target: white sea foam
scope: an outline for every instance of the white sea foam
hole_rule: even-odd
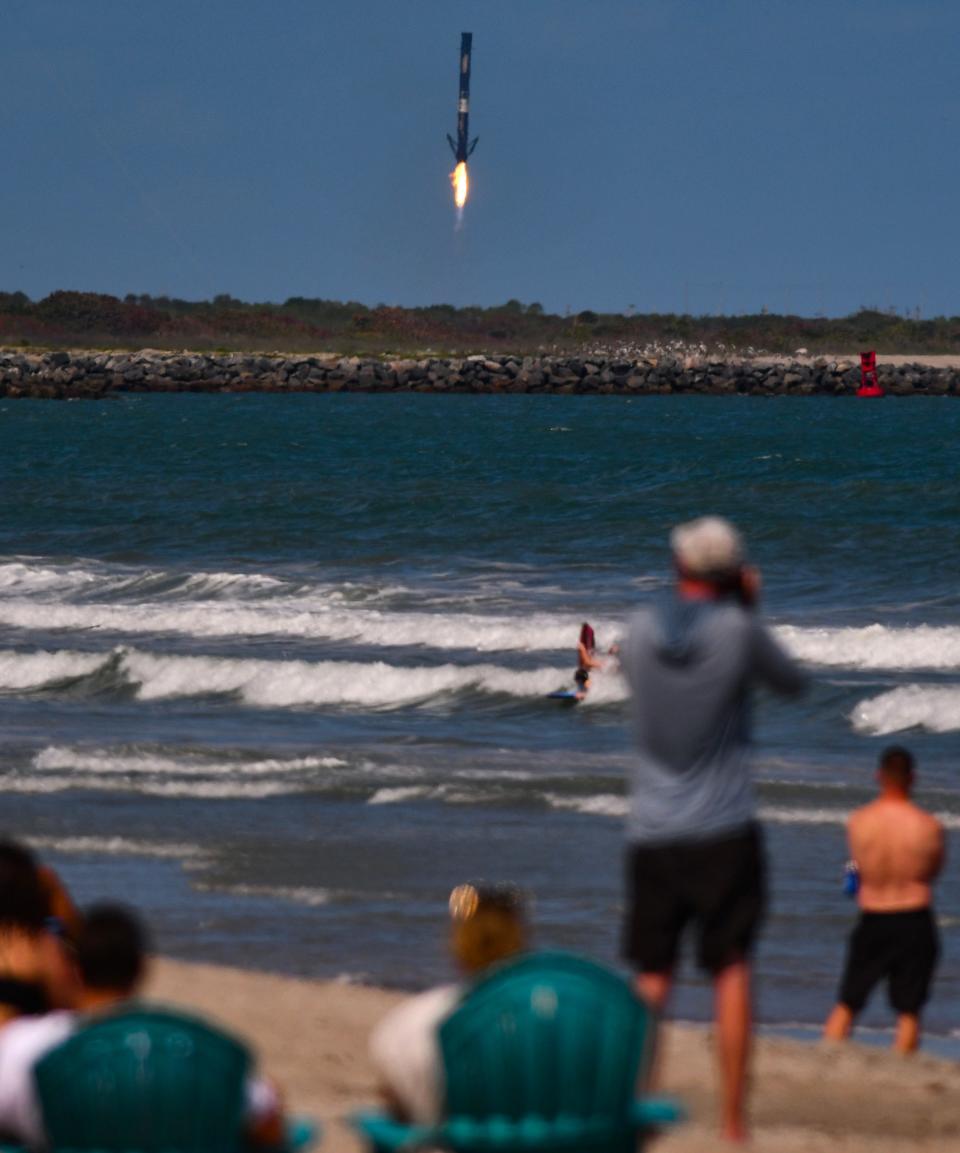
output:
[[[578,621],[569,614],[542,613],[515,615],[433,611],[412,612],[389,609],[390,589],[351,590],[349,586],[293,586],[274,577],[254,573],[208,572],[182,577],[166,573],[65,569],[17,561],[0,566],[0,589],[7,594],[0,604],[0,624],[27,630],[107,632],[128,636],[174,634],[199,638],[292,637],[387,647],[420,647],[449,650],[538,652],[572,649]],[[786,624],[777,627],[779,637],[798,657],[814,665],[869,670],[960,669],[960,626],[891,626],[875,623],[859,627],[803,627]],[[608,618],[593,621],[606,643],[623,633],[624,619]],[[155,580],[175,582],[162,598],[130,599],[138,589],[148,593]],[[126,596],[123,600],[90,600],[91,593]],[[75,592],[83,592],[83,601],[70,600]]]
[[[253,800],[302,792],[310,787],[309,782],[293,775],[281,780],[209,780],[185,779],[157,780],[135,775],[127,779],[111,770],[104,775],[76,774],[0,775],[0,793],[44,794],[65,792],[70,790],[133,793],[158,797],[227,800]],[[197,845],[160,843],[123,838],[71,837],[33,837],[30,842],[38,848],[70,853],[98,853],[179,859],[188,862],[206,857],[205,851]],[[456,786],[449,783],[425,784],[375,787],[365,803],[374,806],[426,803],[454,805],[485,805],[503,800],[501,791]],[[630,800],[627,795],[611,793],[573,795],[548,791],[527,795],[525,800],[546,804],[550,809],[619,820],[629,814]],[[850,813],[847,808],[776,805],[760,805],[758,818],[771,824],[830,827],[842,827]],[[942,811],[935,814],[948,830],[960,829],[960,814]],[[282,895],[280,891],[263,889],[263,895]]]
[[[544,797],[551,808],[574,811],[585,814],[621,818],[628,814],[630,805],[629,797],[615,794],[601,794],[589,796],[573,796],[548,793]],[[800,808],[794,809],[783,806],[766,806],[760,808],[759,815],[761,819],[774,823],[801,824],[842,824],[849,813],[844,810],[823,808],[811,809]]]
[[[103,565],[94,562],[58,565],[31,558],[11,558],[0,564],[0,589],[26,597],[36,597],[42,602],[48,601],[50,593],[65,594],[80,592],[102,596],[163,583],[179,594],[197,597],[216,595],[226,591],[240,595],[246,593],[261,594],[266,590],[283,590],[289,587],[284,581],[264,574],[214,571],[185,574],[170,571]]]
[[[161,657],[133,652],[123,663],[132,681],[138,684],[138,695],[145,700],[203,693],[238,693],[247,704],[265,707],[282,707],[338,704],[373,707],[391,707],[417,703],[470,688],[521,697],[542,696],[553,688],[562,671],[551,669],[518,671],[492,666],[459,666],[453,665],[405,667],[379,662],[325,662],[240,660],[194,657]]]
[[[385,708],[423,704],[468,690],[522,699],[540,698],[569,682],[569,668],[554,666],[518,670],[495,664],[396,665],[383,661],[337,661],[271,660],[159,654],[121,646],[109,652],[93,653],[68,650],[30,652],[0,651],[0,692],[20,692],[42,689],[109,671],[111,678],[132,686],[138,698],[145,701],[214,694],[233,694],[251,706],[276,708],[338,706]],[[920,726],[936,733],[960,730],[960,686],[911,684],[858,703],[850,717],[856,731],[880,735]],[[596,674],[583,708],[621,701],[627,697],[626,685],[617,674],[607,671]],[[266,762],[260,771],[273,771]]]
[[[381,805],[401,803],[419,799],[441,799],[445,791],[440,787],[414,786],[380,788],[371,795],[367,803],[373,805]]]
[[[787,806],[761,806],[758,815],[761,820],[773,824],[828,826],[843,826],[849,815],[849,810],[829,808],[791,808]],[[545,799],[549,806],[554,809],[574,811],[582,814],[621,818],[629,812],[629,797],[612,794],[604,794],[577,797],[547,793]],[[935,814],[948,829],[960,828],[960,814],[945,812]]]
[[[136,635],[174,634],[202,638],[270,636],[331,640],[376,646],[405,647],[420,646],[444,650],[465,649],[483,652],[508,651],[554,651],[574,648],[577,624],[568,616],[537,614],[520,617],[491,615],[394,612],[331,603],[331,598],[308,597],[284,600],[114,603],[76,603],[13,599],[0,601],[0,624],[28,630],[89,631]],[[619,622],[596,621],[596,629],[612,638],[620,632]]]
[[[331,756],[223,760],[195,754],[164,755],[134,748],[97,749],[48,746],[33,757],[28,772],[0,774],[0,793],[37,794],[56,794],[72,790],[131,793],[161,797],[211,799],[257,799],[338,787],[345,778],[362,780],[369,771],[376,777],[417,777],[423,771],[414,765],[402,772],[401,766],[388,765],[378,766],[364,760],[352,765],[342,758]],[[127,852],[136,843],[114,837],[101,851]],[[95,850],[96,846],[82,838],[73,838],[74,851]],[[176,850],[158,855],[179,855]]]
[[[576,797],[549,793],[544,796],[549,806],[554,809],[575,811],[584,814],[611,817],[624,817],[629,811],[629,799],[625,796],[613,794],[604,794],[582,797]]]
[[[0,652],[0,691],[37,689],[67,678],[89,675],[109,665],[114,673],[135,687],[139,700],[157,700],[212,694],[235,694],[251,706],[280,707],[343,705],[362,707],[394,707],[419,703],[469,689],[521,698],[542,697],[568,679],[568,670],[561,668],[518,670],[487,664],[476,665],[398,666],[383,662],[283,661],[155,654],[121,647],[108,654],[90,654],[67,651],[32,653]],[[618,678],[597,677],[590,701],[621,698],[626,690]]]
[[[71,568],[60,568],[44,564],[39,564],[17,560],[0,564],[0,590],[7,592],[15,592],[20,595],[28,595],[39,592],[48,593],[52,591],[63,593],[91,587],[98,581],[98,576],[94,572],[83,569]]]
[[[781,625],[776,630],[780,638],[796,656],[815,665],[852,668],[867,670],[895,670],[916,669],[947,670],[960,668],[960,627],[919,625],[907,627],[890,627],[876,623],[864,627],[814,628]]]
[[[918,727],[932,732],[943,733],[960,729],[960,686],[910,684],[899,687],[857,704],[850,717],[855,730],[872,735],[883,735]]]
[[[105,663],[104,655],[64,651],[23,653],[12,651],[0,651],[0,691],[11,691],[26,690],[61,681],[91,674]]]
[[[204,881],[195,881],[193,887],[199,891],[225,893],[238,896],[275,899],[312,907],[318,907],[328,904],[335,895],[327,889],[304,886],[279,886],[240,884],[220,884]]]
[[[467,780],[514,781],[527,781],[535,778],[535,774],[529,771],[523,770],[497,769],[468,769],[454,771],[456,778]]]
[[[139,778],[135,782],[116,775],[109,777],[85,774],[67,775],[17,775],[9,773],[0,775],[0,793],[45,795],[72,791],[127,792],[167,798],[230,799],[259,799],[290,794],[302,791],[303,783],[295,781],[229,781],[179,780],[161,781]]]
[[[776,824],[843,825],[849,814],[848,810],[825,808],[791,808],[787,806],[761,806],[759,813],[760,819]]]
[[[76,749],[51,745],[36,754],[31,764],[38,772],[61,772],[65,770],[97,774],[140,774],[215,777],[223,775],[234,777],[239,776],[278,775],[345,766],[347,762],[340,758],[329,756],[319,757],[271,758],[255,760],[220,760],[183,756],[162,756],[133,749]]]
[[[830,808],[799,808],[795,809],[785,806],[761,806],[758,814],[761,820],[776,824],[841,825],[845,823],[850,811]],[[942,811],[934,813],[945,827],[951,829],[960,828],[960,814]]]
[[[184,860],[202,860],[209,855],[200,846],[187,843],[153,842],[121,837],[71,836],[38,836],[25,837],[28,844],[39,851],[78,855],[109,855]]]
[[[283,581],[277,578],[262,574],[222,572],[203,572],[190,575],[183,583],[182,592],[199,597],[222,593],[228,590],[233,593],[251,592],[262,593],[267,590],[282,590],[287,587]]]

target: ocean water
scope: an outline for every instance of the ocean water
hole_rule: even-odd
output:
[[[773,909],[758,957],[760,1018],[770,1026],[810,1027],[830,1009],[853,909],[840,893],[844,815],[870,797],[875,756],[893,738],[917,752],[921,800],[959,828],[960,633],[959,404],[943,399],[866,403],[836,399],[139,395],[95,403],[0,402],[0,826],[28,840],[60,868],[79,900],[121,896],[147,910],[159,949],[175,956],[417,987],[448,975],[443,935],[446,893],[463,879],[516,880],[532,895],[537,940],[617,961],[625,775],[631,762],[622,683],[612,669],[598,675],[588,702],[569,710],[544,697],[571,680],[579,622],[589,618],[603,647],[616,639],[631,611],[668,587],[668,528],[701,512],[721,512],[741,524],[765,579],[764,612],[786,645],[811,667],[816,687],[801,703],[759,697],[756,712],[756,780],[772,865]],[[927,1022],[942,1039],[960,1032],[960,888],[953,862],[939,888],[945,955]],[[710,1013],[709,991],[688,965],[682,972],[675,1010],[693,1019]],[[879,995],[866,1023],[880,1028],[890,1018]]]

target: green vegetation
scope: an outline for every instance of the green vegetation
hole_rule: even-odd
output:
[[[675,342],[725,352],[791,353],[802,346],[812,353],[852,353],[871,347],[882,353],[928,354],[960,352],[960,317],[919,320],[866,308],[844,318],[810,318],[764,314],[720,317],[667,314],[621,315],[583,311],[571,316],[546,314],[539,302],[525,305],[515,299],[490,308],[441,305],[407,308],[293,297],[282,303],[247,303],[222,293],[209,302],[131,294],[122,299],[103,294],[58,291],[34,303],[22,292],[0,293],[0,345],[24,347],[96,347],[182,349],[201,351],[272,351],[410,355],[429,351],[441,356],[475,353],[572,353],[601,347],[628,355],[631,349]]]

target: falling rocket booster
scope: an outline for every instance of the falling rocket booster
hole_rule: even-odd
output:
[[[478,138],[469,143],[469,93],[472,41],[472,33],[464,32],[461,36],[460,67],[457,132],[456,142],[448,133],[447,138],[458,164],[466,162],[476,146]]]

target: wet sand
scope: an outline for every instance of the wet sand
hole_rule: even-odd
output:
[[[903,1150],[960,1151],[960,1064],[919,1055],[906,1060],[881,1050],[854,1045],[839,1048],[763,1037],[758,1043],[753,1103],[755,1151],[775,1153],[891,1153]],[[283,1085],[290,1110],[318,1118],[325,1126],[323,1153],[359,1153],[360,1145],[341,1119],[355,1108],[375,1103],[375,1082],[366,1052],[367,1034],[379,1017],[403,995],[385,990],[330,982],[315,982],[207,965],[164,960],[157,961],[148,995],[200,1012],[245,1037],[258,1051],[261,1068]],[[715,1100],[712,1055],[705,1027],[677,1026],[665,1029],[662,1089],[685,1102],[692,1120],[652,1146],[666,1153],[714,1153],[719,1146],[713,1123]]]

